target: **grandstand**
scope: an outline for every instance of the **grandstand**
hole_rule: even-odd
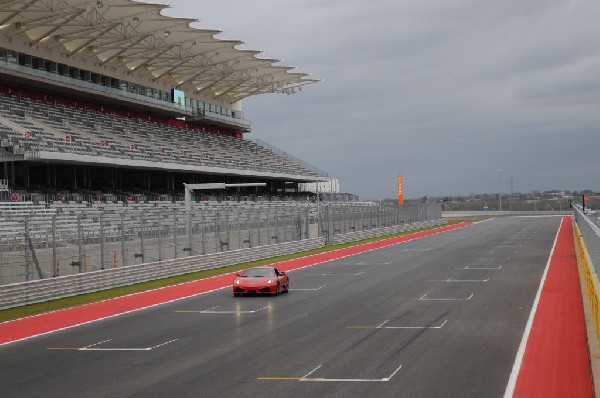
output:
[[[146,202],[150,200],[180,200],[184,183],[224,183],[267,182],[266,188],[236,188],[234,192],[198,192],[198,198],[271,199],[298,196],[298,183],[327,181],[327,173],[261,141],[254,142],[245,138],[251,127],[242,110],[242,100],[251,96],[269,93],[293,93],[316,80],[278,64],[278,60],[258,58],[259,51],[239,49],[240,41],[216,39],[219,31],[193,28],[193,19],[166,17],[160,11],[169,6],[123,0],[33,0],[28,2],[2,1],[0,8],[0,200],[45,202]]]
[[[120,0],[0,0],[0,285],[124,267],[135,267],[193,256],[211,256],[234,250],[242,251],[264,246],[295,250],[334,242],[334,237],[363,239],[371,233],[382,234],[418,227],[422,221],[439,219],[439,206],[387,207],[372,203],[359,203],[355,195],[342,193],[325,171],[261,140],[246,138],[252,127],[241,109],[243,99],[260,94],[292,94],[317,81],[272,59],[258,58],[260,52],[238,48],[242,41],[216,39],[219,31],[193,28],[193,19],[167,17],[160,14],[166,5]],[[229,190],[196,190],[190,207],[184,206],[184,184],[235,185]],[[331,187],[336,189],[309,189],[309,184],[321,183]],[[308,245],[283,245],[304,240]]]

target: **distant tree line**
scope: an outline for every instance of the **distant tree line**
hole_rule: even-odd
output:
[[[535,190],[528,193],[515,192],[513,193],[483,193],[481,194],[471,193],[467,195],[445,196],[425,196],[418,198],[405,199],[405,203],[440,203],[443,210],[452,211],[471,211],[482,210],[486,208],[492,211],[500,210],[500,205],[502,210],[509,211],[539,211],[554,210],[556,211],[568,209],[571,202],[576,203],[581,203],[583,196],[587,197],[586,206],[593,209],[600,209],[600,192],[596,192],[591,190],[575,191],[552,190],[546,191],[539,191]],[[382,202],[392,204],[397,203],[395,199],[387,199]]]

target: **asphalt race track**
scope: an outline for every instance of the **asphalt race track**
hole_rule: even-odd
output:
[[[290,272],[290,293],[275,297],[234,297],[229,288],[0,347],[1,396],[11,397],[257,397],[503,397],[536,292],[561,221],[560,217],[534,218],[506,217],[483,222],[471,226]]]

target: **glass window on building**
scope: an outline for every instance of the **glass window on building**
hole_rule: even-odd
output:
[[[32,56],[25,54],[19,53],[18,56],[18,61],[19,65],[26,66],[31,66],[32,58]]]
[[[46,71],[53,73],[58,73],[58,66],[56,62],[50,61],[46,61],[45,66]]]
[[[119,81],[119,86],[120,90],[125,91],[127,91],[127,87],[128,83],[125,81]]]
[[[60,75],[67,76],[69,75],[69,69],[68,65],[63,64],[59,64],[59,69],[58,67],[59,73]]]
[[[7,50],[7,62],[12,63],[17,63],[18,61],[18,53],[14,51],[10,50]]]
[[[164,101],[170,101],[169,94],[168,92],[161,92],[163,102]]]
[[[91,72],[86,70],[80,70],[80,78],[85,81],[91,81]]]

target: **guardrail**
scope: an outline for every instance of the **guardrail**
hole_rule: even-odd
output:
[[[315,238],[209,254],[128,266],[113,269],[101,270],[47,279],[43,279],[0,286],[0,309],[4,309],[31,304],[123,286],[210,269],[222,267],[311,250],[326,246],[326,237]],[[446,220],[424,221],[391,227],[387,227],[336,235],[331,243],[338,244],[397,233],[446,223]]]
[[[133,203],[128,205],[94,203],[90,208],[87,204],[71,203],[47,209],[43,205],[0,208],[0,285],[24,282],[92,271],[174,259],[321,237],[325,237],[328,245],[338,235],[440,219],[439,204],[427,204],[396,206],[384,206],[373,203],[326,203],[292,202],[241,203],[229,202],[220,204],[207,202],[196,203],[189,214],[177,203],[154,202],[150,204]]]
[[[579,259],[582,265],[589,301],[596,328],[597,337],[600,342],[600,295],[599,291],[600,283],[598,277],[598,267],[600,267],[600,227],[584,213],[580,205],[574,205],[574,215],[576,223],[574,223],[574,231],[575,241]]]
[[[567,209],[565,210],[514,210],[492,211],[464,211],[442,210],[442,217],[453,218],[467,217],[484,216],[490,217],[505,216],[537,216],[544,215],[542,216],[554,215],[558,216],[563,215],[572,215],[572,209]]]
[[[407,225],[398,225],[390,227],[378,228],[378,229],[354,232],[333,236],[332,244],[341,244],[366,239],[393,234],[401,232],[413,230],[421,228],[430,227],[447,223],[447,219],[440,219],[438,220],[417,222]]]
[[[324,237],[305,240],[211,254],[129,266],[115,269],[96,271],[60,277],[6,285],[0,287],[0,309],[4,309],[72,296],[174,276],[203,270],[216,268],[315,249],[324,246]]]
[[[585,280],[586,288],[594,322],[596,327],[596,336],[600,342],[600,295],[598,291],[598,278],[588,253],[585,243],[582,238],[581,232],[578,225],[575,222],[574,227],[574,232],[576,247],[578,251],[578,256],[581,263]]]

